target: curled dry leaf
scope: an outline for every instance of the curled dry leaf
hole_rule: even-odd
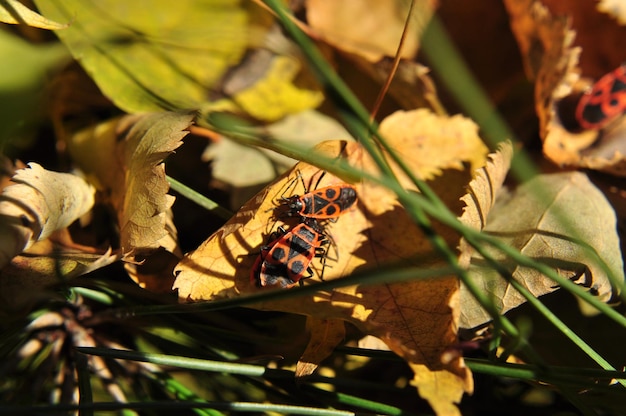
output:
[[[164,247],[172,252],[176,249],[176,235],[167,213],[176,199],[167,193],[170,188],[165,176],[165,167],[163,160],[182,144],[182,138],[188,134],[187,130],[193,119],[193,113],[157,113],[155,114],[127,118],[125,123],[119,124],[122,128],[120,132],[125,138],[123,145],[118,147],[119,153],[123,161],[124,183],[118,188],[114,188],[114,204],[118,210],[118,217],[120,228],[120,237],[122,250],[125,255],[148,253],[160,247]],[[168,232],[169,225],[172,231]]]
[[[366,333],[382,338],[392,350],[407,360],[417,373],[415,381],[421,395],[423,390],[433,393],[427,397],[434,409],[447,409],[460,399],[463,393],[472,390],[471,374],[460,358],[445,364],[441,362],[441,356],[446,349],[457,342],[456,333],[458,314],[458,281],[453,275],[448,278],[414,281],[376,286],[349,286],[309,296],[254,304],[254,308],[285,311],[323,319],[337,319],[349,321]],[[262,246],[283,218],[275,218],[273,209],[288,186],[301,178],[308,184],[315,184],[322,173],[318,168],[300,162],[296,167],[249,201],[226,225],[180,262],[174,287],[182,301],[214,300],[262,290],[250,281],[250,272]],[[337,253],[336,260],[328,260],[324,273],[324,280],[338,279],[355,271],[386,268],[393,263],[426,267],[444,263],[426,238],[390,191],[369,181],[354,184],[359,198],[357,206],[326,227],[327,233],[332,236]],[[397,134],[391,129],[386,132],[387,141],[405,158],[409,168],[422,177],[434,178],[430,184],[438,195],[459,215],[461,208],[459,201],[470,178],[470,170],[463,164],[485,156],[487,150],[478,137],[476,125],[460,117],[438,118],[423,110],[399,114],[395,119],[398,123],[402,117],[415,128],[412,134]],[[370,158],[357,143],[327,142],[317,146],[316,150],[331,157],[344,157],[349,164],[374,174],[378,172]],[[458,236],[442,226],[435,225],[435,231],[453,245],[458,241]],[[326,174],[321,180],[319,187],[343,183],[339,178]],[[433,167],[433,155],[442,159],[441,167]],[[299,221],[286,219],[286,227],[294,227]],[[300,184],[290,192],[301,194],[303,190]],[[431,384],[443,381],[440,389],[431,389]],[[430,147],[439,147],[439,153],[422,150]],[[315,258],[312,264],[319,274],[320,264]],[[305,285],[316,283],[314,278],[304,280]]]
[[[126,266],[133,279],[143,287],[158,292],[169,291],[171,287],[171,270],[179,254],[175,229],[169,211],[175,198],[168,194],[169,185],[166,179],[163,160],[182,144],[182,138],[188,133],[187,129],[195,116],[189,112],[172,112],[127,116],[79,133],[70,139],[68,147],[74,159],[94,178],[103,193],[110,196],[110,202],[116,211],[120,230],[120,243],[123,256],[130,261]],[[135,265],[140,262],[146,271],[142,273]],[[151,255],[159,266],[149,264]],[[164,256],[169,258],[164,264]]]
[[[81,178],[71,174],[48,171],[35,163],[29,163],[29,168],[18,170],[12,179],[13,185],[4,188],[0,200],[0,235],[2,235],[0,251],[0,268],[5,267],[13,257],[29,247],[37,241],[44,240],[55,231],[66,227],[90,210],[94,202],[94,189]]]
[[[542,0],[542,4],[548,8],[552,16],[568,20],[575,31],[575,44],[581,48],[580,63],[582,74],[596,79],[603,74],[621,64],[626,56],[626,51],[617,46],[626,33],[626,27],[622,26],[613,16],[608,15],[600,9],[600,1],[563,2],[559,0]]]
[[[0,300],[1,310],[10,313],[17,310],[30,307],[32,302],[50,298],[51,294],[45,289],[52,285],[67,281],[111,264],[119,259],[118,255],[112,254],[110,249],[103,253],[93,253],[76,250],[57,244],[48,239],[38,242],[21,254],[13,258],[9,264],[0,271]]]
[[[545,155],[558,165],[588,168],[622,176],[626,175],[626,150],[622,138],[626,131],[626,119],[621,123],[612,125],[607,131],[580,130],[574,116],[577,100],[581,93],[592,85],[593,81],[588,79],[580,80],[578,63],[581,47],[574,47],[574,40],[586,47],[583,51],[583,56],[590,56],[590,49],[610,41],[611,35],[604,32],[607,27],[606,18],[597,13],[590,12],[582,8],[592,6],[589,2],[572,3],[567,6],[562,3],[550,2],[552,7],[561,8],[560,13],[574,14],[589,27],[603,28],[602,38],[597,38],[595,30],[576,34],[571,28],[570,20],[565,16],[554,16],[541,2],[534,0],[506,0],[505,4],[511,17],[511,25],[521,50],[528,76],[536,81],[535,92],[537,113],[540,121],[540,131]],[[623,33],[615,31],[612,37],[616,43],[623,38]],[[598,77],[603,74],[590,64],[583,62],[584,68],[592,68]],[[605,68],[604,73],[615,68]]]
[[[592,288],[599,298],[606,301],[612,296],[612,282],[618,284],[624,280],[623,267],[614,211],[602,193],[581,173],[569,172],[549,175],[540,175],[521,186],[509,195],[500,195],[489,214],[484,231],[500,238],[502,242],[519,250],[522,254],[553,267],[556,273],[579,284]],[[502,314],[524,303],[526,299],[495,271],[487,265],[482,257],[474,253],[471,259],[470,274],[475,283],[490,296]],[[558,289],[556,283],[533,269],[517,265],[492,248],[487,248],[497,261],[508,268],[516,280],[537,297]],[[469,328],[479,325],[491,319],[470,294],[462,288],[461,326]],[[602,266],[601,261],[605,262],[612,278]],[[576,217],[571,217],[572,207],[575,207]],[[588,252],[587,247],[592,249],[593,253]]]

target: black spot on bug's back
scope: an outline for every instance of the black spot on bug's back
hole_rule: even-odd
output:
[[[611,92],[621,92],[625,90],[626,90],[626,83],[622,80],[618,78],[617,77],[611,87]]]
[[[314,249],[312,244],[296,236],[295,235],[291,242],[290,246],[290,250],[288,256],[288,261],[295,258],[302,256],[309,258]]]
[[[290,270],[292,274],[296,275],[300,275],[304,272],[306,267],[302,261],[297,260],[290,263]]]
[[[325,193],[325,197],[330,200],[334,200],[337,194],[337,193],[335,189],[336,188],[328,188]]]
[[[330,217],[336,215],[334,214],[338,212],[337,206],[334,204],[327,206],[324,214]]]
[[[314,240],[315,242],[316,236],[317,234],[312,230],[306,227],[303,227],[299,229],[298,233],[295,237],[294,235],[294,241],[296,237],[297,238],[306,243],[311,244]]]
[[[265,262],[259,275],[258,282],[257,284],[262,287],[263,286],[274,286],[278,285],[284,287],[295,284],[295,282],[289,278],[286,266],[283,264],[272,264]]]
[[[285,250],[281,247],[275,247],[273,251],[272,252],[272,259],[278,261],[280,261],[285,258],[286,254]]]

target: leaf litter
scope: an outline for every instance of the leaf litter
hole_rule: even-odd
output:
[[[605,301],[613,290],[604,270],[584,253],[576,239],[580,237],[602,255],[617,280],[624,280],[612,209],[584,174],[541,175],[512,191],[501,188],[510,160],[511,146],[503,145],[477,174],[464,194],[471,173],[485,162],[485,149],[467,138],[477,136],[474,124],[460,117],[436,117],[422,110],[395,114],[380,125],[393,147],[401,152],[418,176],[425,179],[455,213],[463,213],[461,220],[476,229],[493,234],[532,258],[551,261],[558,273],[592,289]],[[460,393],[472,391],[471,376],[460,358],[450,362],[442,361],[443,351],[455,347],[457,326],[475,326],[489,319],[454,278],[364,287],[356,286],[321,292],[303,299],[258,303],[255,308],[306,314],[312,338],[297,367],[298,376],[310,374],[344,337],[346,320],[405,358],[415,372],[414,384],[438,414],[456,414]],[[107,195],[117,213],[122,235],[122,252],[135,264],[144,261],[140,256],[162,250],[177,257],[176,231],[173,227],[162,160],[178,146],[191,119],[167,114],[164,121],[156,115],[114,120],[82,133],[94,140],[89,146],[70,144],[76,160],[85,160],[102,194]],[[596,169],[619,175],[625,174],[621,139],[625,127],[617,124],[603,131],[572,131],[563,116],[562,103],[589,87],[599,74],[589,70],[599,58],[578,62],[580,50],[573,45],[574,33],[567,18],[550,13],[538,0],[506,0],[505,4],[530,78],[536,81],[536,105],[545,154],[557,164]],[[272,231],[280,224],[291,230],[298,221],[275,216],[276,198],[299,176],[314,184],[323,172],[302,162],[248,202],[236,216],[179,264],[175,284],[182,301],[214,300],[262,290],[251,284],[249,269]],[[413,264],[426,267],[442,262],[392,194],[371,183],[359,182],[359,205],[328,226],[340,256],[329,262],[325,275],[326,280],[339,279],[353,272],[387,267],[391,264]],[[460,259],[480,286],[499,304],[502,314],[524,302],[508,283],[483,266],[484,262],[462,239]],[[276,89],[276,74],[287,74],[290,81],[297,72],[296,62],[277,59],[267,78],[249,98],[243,93],[227,105],[260,112],[255,117],[273,119],[283,115],[273,107],[265,114],[262,96]],[[136,90],[117,78],[104,76],[98,82],[121,107],[131,109],[162,108],[163,102],[153,102],[154,97],[124,93]],[[344,50],[374,60],[395,53],[393,33],[402,22],[396,18],[389,30],[374,40],[391,39],[381,44],[368,45],[364,36]],[[372,173],[377,171],[357,143],[324,143],[317,150],[328,155],[346,158],[354,166]],[[551,280],[499,258],[536,297],[556,289]],[[175,82],[159,90],[173,102],[204,102],[208,79],[186,90]],[[340,49],[349,42],[322,27],[334,18],[332,11],[315,22],[315,1],[308,4],[309,21],[321,37]],[[50,239],[34,242],[32,230],[26,230],[22,238],[43,264],[42,271],[52,268],[44,257],[55,250]],[[105,256],[82,261],[78,257],[60,265],[68,276],[75,270],[90,270],[110,260]],[[168,280],[161,278],[172,269],[164,266],[150,281],[133,275],[138,283],[149,289],[169,290]],[[578,235],[562,225],[560,212],[576,207]],[[450,244],[457,242],[458,236],[435,222],[434,230]],[[603,1],[594,6],[606,13],[623,14],[613,1]],[[26,253],[12,259],[12,265],[37,268]],[[304,280],[305,285],[316,284],[322,265],[314,259],[315,277]],[[326,174],[319,186],[342,183],[341,179]],[[228,2],[232,14],[241,25],[241,11]],[[232,55],[239,55],[246,44],[239,38]],[[312,90],[306,106],[317,104],[317,92]],[[227,60],[206,73],[215,74],[231,61]],[[170,127],[164,141],[152,140]],[[284,95],[291,99],[302,91],[296,89]],[[364,26],[341,28],[356,33]],[[404,175],[398,174],[405,186],[412,186]],[[92,68],[98,57],[86,56]],[[180,63],[189,61],[178,56],[171,60]],[[168,69],[148,62],[150,68]],[[591,40],[588,33],[577,33]],[[580,72],[590,77],[579,79]]]
[[[307,315],[319,319],[343,320],[354,324],[364,332],[382,338],[392,350],[407,360],[416,373],[415,382],[421,395],[443,414],[452,412],[463,393],[472,391],[472,377],[460,357],[448,363],[441,363],[441,355],[457,342],[456,333],[458,314],[458,281],[454,275],[447,278],[405,282],[375,286],[353,286],[340,288],[306,297],[258,303],[251,307],[266,310],[275,310]],[[177,275],[174,287],[184,302],[236,297],[261,290],[250,282],[250,270],[268,236],[283,219],[274,217],[276,201],[286,187],[300,176],[308,183],[315,183],[323,172],[318,168],[301,162],[249,201],[227,224],[181,261],[175,271]],[[354,183],[359,198],[356,208],[345,213],[334,223],[329,223],[326,229],[333,239],[339,254],[336,261],[329,261],[324,273],[324,280],[337,279],[356,271],[384,268],[391,264],[417,265],[425,267],[444,263],[392,193],[383,187],[367,182]],[[410,169],[420,176],[430,179],[435,190],[460,215],[460,199],[470,178],[470,167],[486,156],[486,148],[477,135],[477,126],[460,116],[450,118],[434,116],[425,109],[402,113],[381,128],[393,148],[405,155]],[[315,150],[331,157],[343,157],[350,165],[374,174],[378,171],[358,143],[328,142],[317,146]],[[458,244],[458,235],[436,224],[436,231],[452,245]],[[318,187],[344,183],[338,178],[326,173]],[[392,127],[409,123],[413,128],[412,134],[397,134]],[[326,341],[334,347],[339,337],[329,337]],[[305,285],[314,284],[315,278],[303,280]],[[447,151],[434,152],[429,149],[438,147]],[[396,169],[403,182],[408,183],[407,179]],[[301,194],[305,190],[295,189],[293,194]],[[297,224],[296,220],[286,225],[291,228]],[[315,337],[316,344],[325,341]],[[457,157],[450,149],[458,149]]]

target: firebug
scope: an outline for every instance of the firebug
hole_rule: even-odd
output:
[[[250,278],[253,283],[260,287],[273,287],[290,288],[298,284],[302,284],[302,280],[313,276],[313,272],[310,266],[311,261],[316,257],[323,258],[323,268],[325,264],[326,248],[330,241],[317,221],[313,219],[307,219],[290,230],[279,229],[281,235],[262,248],[260,254],[252,268]],[[322,278],[323,272],[319,277]]]
[[[322,220],[335,220],[353,206],[357,200],[357,195],[356,190],[353,186],[346,184],[328,186],[310,191],[309,192],[302,181],[305,192],[303,195],[293,195],[289,197],[284,197],[284,194],[291,189],[293,185],[290,185],[285,191],[279,201],[283,214],[290,217],[297,216]],[[317,183],[321,181],[322,175]]]

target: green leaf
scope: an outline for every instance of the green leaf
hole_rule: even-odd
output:
[[[71,27],[57,34],[83,66],[107,97],[126,112],[158,111],[163,109],[198,108],[207,98],[210,91],[228,68],[239,61],[247,46],[247,14],[238,0],[221,0],[205,1],[181,0],[177,1],[155,0],[147,3],[122,0],[35,0],[39,10],[48,18],[64,21],[72,21]]]
[[[0,145],[9,139],[14,139],[23,137],[25,133],[37,127],[35,121],[40,117],[41,103],[44,84],[50,73],[63,62],[69,59],[67,51],[61,44],[57,43],[35,46],[5,31],[0,31]]]

